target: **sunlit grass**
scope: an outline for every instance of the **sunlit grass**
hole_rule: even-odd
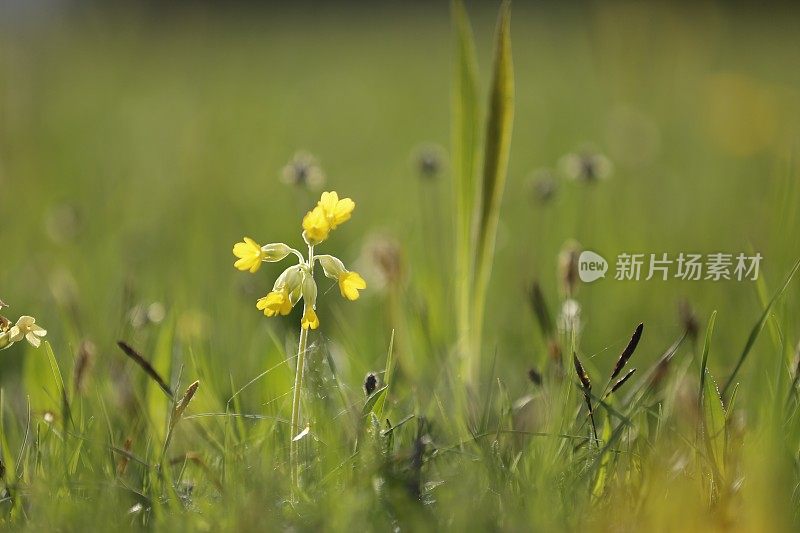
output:
[[[513,6],[514,134],[507,140],[510,59],[492,9],[469,5],[475,44],[456,3],[454,28],[447,6],[302,11],[80,11],[0,35],[0,295],[9,319],[31,314],[48,332],[39,350],[21,340],[2,352],[0,418],[0,514],[5,525],[37,530],[140,526],[168,529],[478,529],[796,530],[798,451],[798,254],[797,96],[800,80],[793,53],[796,12],[760,14],[741,8],[607,4],[578,9]],[[300,221],[324,190],[336,189],[358,200],[358,214],[324,244],[368,280],[357,305],[345,306],[336,280],[318,280],[318,329],[308,331],[301,424],[292,431],[293,387],[303,311],[295,307],[284,320],[266,318],[254,308],[282,270],[266,262],[254,275],[232,269],[231,245],[246,234],[278,241],[300,233]],[[765,257],[759,282],[601,281],[588,285],[569,279],[569,250],[582,247],[612,257],[621,252],[759,252]],[[608,179],[585,179],[569,165],[591,152]],[[299,471],[293,483],[289,442],[297,443]]]

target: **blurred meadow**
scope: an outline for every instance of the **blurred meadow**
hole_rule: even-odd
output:
[[[798,434],[795,410],[771,422],[772,400],[796,374],[791,359],[800,338],[800,283],[796,279],[777,302],[737,377],[736,405],[746,457],[728,478],[737,502],[716,515],[697,487],[680,475],[682,437],[652,446],[660,454],[643,491],[673,486],[661,506],[625,493],[630,477],[647,472],[643,458],[619,470],[601,499],[596,478],[585,487],[573,483],[589,460],[558,466],[547,462],[574,445],[510,436],[422,469],[421,507],[378,490],[392,482],[377,460],[360,470],[349,463],[356,429],[345,406],[364,404],[363,376],[385,369],[391,334],[396,370],[383,413],[394,424],[407,418],[390,456],[404,458],[427,430],[428,453],[453,448],[469,436],[504,424],[504,405],[539,393],[528,372],[553,364],[530,303],[530,285],[538,281],[554,323],[565,297],[558,254],[570,239],[612,261],[619,253],[762,253],[760,281],[616,281],[612,275],[577,289],[581,324],[577,354],[601,387],[638,322],[646,325],[633,361],[643,374],[687,328],[677,309],[683,300],[694,309],[701,338],[675,356],[696,389],[703,334],[711,312],[718,311],[707,363],[720,385],[730,375],[760,316],[800,256],[798,209],[800,198],[800,10],[787,6],[763,8],[721,3],[514,3],[511,26],[516,98],[510,158],[487,301],[476,402],[485,426],[468,431],[470,415],[453,395],[455,344],[451,115],[454,39],[448,3],[191,4],[12,2],[0,8],[0,295],[6,316],[33,315],[44,328],[69,391],[70,413],[64,410],[45,350],[18,344],[1,354],[4,480],[0,507],[5,523],[76,530],[95,521],[187,529],[247,528],[492,529],[613,528],[791,530],[797,525],[798,442],[774,444],[784,455],[771,461],[761,455],[782,432]],[[284,442],[289,411],[300,308],[287,317],[265,318],[255,307],[282,268],[268,263],[257,274],[235,271],[230,247],[246,235],[262,243],[280,241],[303,250],[300,221],[326,189],[356,201],[354,216],[323,245],[366,278],[368,286],[357,303],[342,300],[335,282],[318,279],[320,328],[309,335],[320,356],[311,358],[304,408],[313,422],[306,485],[310,497],[288,511]],[[155,465],[170,405],[115,345],[121,339],[152,360],[178,394],[197,378],[201,386],[186,413],[250,413],[254,418],[199,416],[182,421],[166,455],[185,457],[167,481],[133,459],[126,473],[110,446]],[[476,40],[482,118],[491,74],[496,3],[467,3]],[[563,177],[561,158],[590,146],[613,164],[609,178],[588,184]],[[325,175],[324,186],[313,190],[281,177],[297,152],[312,153]],[[75,364],[89,350],[92,370],[74,384]],[[562,395],[579,408],[571,365]],[[600,512],[626,499],[639,501],[618,514]],[[678,419],[663,426],[690,438]],[[771,487],[781,495],[768,502],[762,488]],[[587,435],[586,424],[559,430]]]

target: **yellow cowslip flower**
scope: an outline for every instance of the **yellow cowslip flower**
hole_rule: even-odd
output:
[[[275,262],[280,261],[289,255],[293,251],[290,247],[283,243],[272,243],[261,246],[253,240],[245,236],[242,242],[236,243],[233,248],[233,253],[238,259],[233,265],[238,269],[244,271],[248,270],[253,274],[260,268],[262,261]]]
[[[257,309],[262,310],[265,316],[270,317],[281,315],[288,315],[292,308],[292,306],[288,290],[284,287],[283,289],[268,293],[265,297],[258,299],[256,305]]]
[[[23,316],[18,319],[17,323],[8,330],[8,342],[13,343],[18,342],[24,338],[34,347],[38,348],[41,343],[41,338],[47,334],[47,331],[35,323],[35,319],[30,316]]]
[[[233,265],[238,269],[244,271],[248,270],[252,273],[257,272],[262,263],[264,254],[260,245],[248,237],[244,237],[243,242],[236,243],[233,248],[233,253],[238,259]]]
[[[358,273],[349,271],[345,267],[341,260],[331,255],[321,255],[316,257],[320,262],[327,277],[337,280],[342,296],[352,301],[358,299],[359,295],[358,291],[366,288],[366,282]]]
[[[313,330],[319,328],[319,321],[314,309],[309,305],[306,304],[304,308],[304,313],[301,320],[301,327],[304,329],[309,329],[309,328]]]
[[[320,243],[327,239],[329,234],[332,229],[326,217],[323,208],[317,206],[304,216],[302,223],[303,230],[303,236],[307,243],[312,246]]]
[[[357,272],[348,272],[341,275],[338,280],[339,285],[342,296],[352,301],[358,299],[359,295],[358,291],[366,288],[366,282]]]
[[[349,220],[355,207],[355,202],[349,198],[339,199],[338,194],[334,191],[322,193],[318,206],[322,208],[332,231],[339,225]]]
[[[341,224],[349,220],[355,207],[355,202],[349,198],[340,199],[335,191],[327,191],[322,193],[321,198],[315,207],[305,215],[302,226],[304,230],[303,236],[308,244],[313,246],[320,243],[328,238],[330,231],[334,230]]]

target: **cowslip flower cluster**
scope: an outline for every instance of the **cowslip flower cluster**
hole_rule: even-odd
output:
[[[35,318],[25,315],[20,317],[14,324],[4,316],[0,315],[0,350],[3,350],[24,339],[35,348],[39,347],[41,343],[41,338],[47,334],[47,331],[35,322]],[[0,303],[0,309],[6,305],[1,302]]]
[[[298,258],[298,263],[285,269],[276,280],[272,290],[265,296],[257,300],[256,307],[268,317],[288,315],[294,306],[302,299],[305,304],[300,326],[304,329],[318,329],[319,319],[316,312],[317,286],[314,277],[314,267],[318,261],[326,276],[337,281],[343,297],[351,301],[358,299],[360,290],[366,289],[366,282],[358,273],[347,270],[341,260],[331,255],[315,255],[315,247],[326,240],[338,226],[350,219],[355,204],[351,198],[339,199],[337,192],[324,192],[316,206],[304,216],[302,223],[302,236],[308,247],[308,258],[304,257],[299,251],[283,243],[273,243],[262,246],[248,236],[233,246],[233,253],[237,259],[234,264],[237,269],[256,273],[263,262],[278,262],[293,254]]]

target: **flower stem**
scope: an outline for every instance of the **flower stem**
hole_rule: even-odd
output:
[[[299,426],[301,403],[301,395],[306,353],[307,349],[308,329],[301,327],[295,378],[293,390],[292,409],[290,428],[290,467],[293,491],[299,488],[298,453],[298,444],[294,439],[299,431]]]
[[[301,397],[308,340],[308,329],[301,326],[294,385],[293,389],[292,410],[290,426],[290,467],[293,495],[299,488],[299,465],[298,448],[299,444],[294,440],[299,432],[301,404]],[[308,245],[308,259],[306,263],[310,270],[309,275],[313,276],[314,256],[314,246]]]

